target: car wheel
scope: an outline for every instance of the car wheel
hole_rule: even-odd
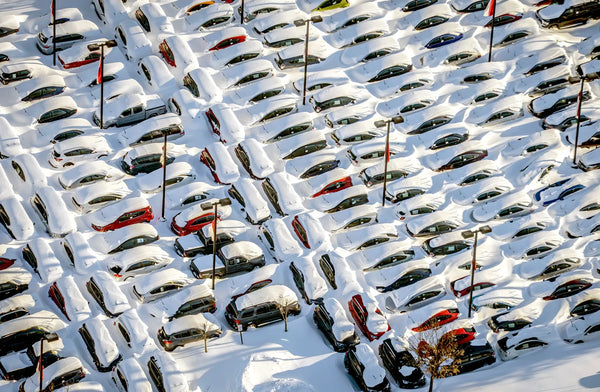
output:
[[[147,118],[152,118],[158,116],[158,113],[154,113],[152,114]]]
[[[63,167],[70,167],[74,166],[74,163],[72,162],[68,162],[64,164]]]

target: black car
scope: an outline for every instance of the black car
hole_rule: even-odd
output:
[[[121,162],[121,167],[124,172],[131,175],[136,175],[140,173],[149,173],[162,167],[161,159],[163,155],[162,150],[162,143],[153,143],[151,144],[139,146],[131,150],[122,157]],[[175,156],[168,151],[167,154],[166,164],[168,165],[175,161]]]
[[[386,338],[379,347],[379,355],[385,368],[389,372],[400,387],[406,389],[415,389],[424,386],[426,383],[425,375],[418,366],[414,358],[411,353],[402,347],[395,346],[391,338]]]
[[[488,155],[487,150],[471,150],[473,151],[468,151],[454,157],[447,163],[439,167],[436,171],[442,171],[454,169],[459,168],[471,163],[484,159]]]
[[[572,308],[570,312],[570,317],[578,317],[596,312],[600,310],[600,299],[593,298],[593,299],[586,300],[579,303]]]
[[[472,371],[480,368],[486,365],[490,365],[496,362],[495,353],[489,342],[482,344],[474,345],[470,342],[460,345],[459,348],[463,350],[463,354],[455,360],[460,374]]]
[[[553,13],[546,14],[545,8],[551,9],[552,5],[542,8],[536,12],[536,16],[543,28],[554,28],[559,29],[566,28],[587,23],[589,19],[596,19],[600,18],[600,2],[592,0],[580,3],[576,2],[572,6],[565,9],[561,14],[557,16]]]
[[[323,212],[332,213],[344,210],[350,208],[365,204],[369,202],[367,194],[363,194],[359,195],[356,195],[345,199],[339,203],[335,206]]]
[[[346,369],[358,385],[361,391],[368,392],[373,392],[377,391],[390,392],[390,385],[388,379],[384,376],[382,381],[375,385],[368,385],[366,381],[363,377],[363,374],[365,370],[365,364],[361,363],[361,358],[369,360],[369,366],[379,366],[375,354],[369,346],[365,344],[360,344],[354,347],[353,347],[347,351],[344,357],[344,364]],[[361,350],[360,354],[357,354],[356,350]]]
[[[412,64],[405,65],[407,64],[399,64],[401,65],[396,65],[388,67],[382,70],[375,76],[368,80],[368,82],[374,82],[379,81],[393,77],[401,75],[408,72],[412,70]]]
[[[510,312],[505,312],[491,317],[488,321],[488,325],[493,332],[506,331],[515,331],[523,328],[530,325],[531,321],[526,319],[520,318],[502,321],[498,321],[499,317],[507,314]]]
[[[348,320],[340,303],[336,299],[330,298],[325,301],[320,302],[315,306],[313,314],[313,319],[315,323],[325,336],[336,352],[344,352],[360,343],[360,338],[355,332],[353,324]],[[334,325],[339,324],[335,327],[338,332],[346,326],[348,326],[346,336],[342,340],[338,340],[334,331]],[[330,307],[329,311],[326,306]]]
[[[92,358],[95,365],[99,372],[109,372],[122,358],[121,354],[117,355],[114,360],[109,363],[102,363],[102,360],[98,357],[98,353],[96,351],[96,342],[94,338],[100,338],[102,333],[98,333],[101,329],[105,329],[106,327],[98,329],[96,325],[101,325],[99,319],[97,319],[92,321],[96,324],[93,329],[86,323],[82,324],[78,331],[88,350]],[[92,329],[95,332],[94,335],[96,334],[101,335],[99,336],[94,336],[90,332]],[[102,346],[103,347],[104,343],[103,341]],[[114,341],[112,343],[114,346]]]
[[[433,4],[437,3],[437,0],[413,0],[409,2],[402,8],[402,11],[407,12],[415,11],[429,6]]]
[[[340,166],[340,160],[332,160],[319,163],[309,168],[305,171],[298,177],[301,179],[306,179],[328,172]]]
[[[399,277],[393,282],[386,286],[377,286],[376,288],[379,292],[384,293],[392,291],[410,285],[428,277],[431,276],[431,270],[427,268],[418,268],[407,272]]]
[[[422,246],[425,251],[431,256],[436,256],[452,254],[470,248],[470,243],[466,241],[462,240],[454,241],[447,243],[441,245],[436,247],[431,245],[431,241],[438,237],[434,237],[424,242]]]
[[[42,87],[34,90],[20,100],[25,102],[29,102],[40,99],[46,98],[60,94],[64,91],[65,87],[63,86],[48,86]]]
[[[55,121],[62,119],[67,118],[73,115],[77,112],[77,108],[57,108],[44,113],[38,118],[38,123],[47,123]]]

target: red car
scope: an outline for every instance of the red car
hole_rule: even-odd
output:
[[[352,181],[350,176],[347,176],[329,183],[316,193],[311,196],[314,198],[326,194],[330,193],[334,193],[352,186]]]
[[[101,55],[100,51],[91,51],[85,46],[77,46],[65,50],[58,54],[58,59],[60,62],[64,69],[68,69],[75,68],[88,64],[99,61]]]
[[[363,297],[359,294],[355,294],[348,303],[349,310],[358,327],[365,336],[371,341],[378,339],[391,329],[391,328],[384,315],[371,298],[367,303],[363,303]]]
[[[458,309],[454,308],[450,308],[441,311],[435,314],[427,320],[420,325],[412,329],[412,331],[417,332],[422,332],[430,329],[439,327],[440,326],[451,322],[457,319],[459,315]]]
[[[460,345],[474,340],[476,331],[474,327],[471,326],[469,327],[458,328],[447,332],[443,336],[452,334],[455,340],[457,344]]]
[[[53,302],[54,302],[69,321],[72,321],[67,313],[65,303],[65,299],[63,295],[58,287],[56,282],[54,282],[49,288],[48,293]]]
[[[210,51],[223,49],[228,47],[245,41],[246,37],[247,36],[244,35],[240,36],[236,36],[228,38],[222,40],[208,50]]]
[[[0,270],[3,270],[8,268],[13,265],[16,260],[17,259],[12,259],[1,257],[0,258]]]
[[[159,50],[161,54],[167,63],[173,67],[176,67],[176,65],[173,53],[167,43],[165,39],[160,43],[159,48]]]
[[[471,286],[469,286],[470,282],[470,276],[466,276],[456,280],[450,283],[451,288],[453,292],[456,297],[462,297],[468,295],[470,292],[472,287],[473,291],[476,291],[495,286],[495,284],[490,282],[481,282],[475,283]],[[460,280],[460,283],[457,289],[456,285]]]
[[[301,223],[298,218],[298,216],[295,216],[291,223],[293,229],[298,238],[304,246],[308,249],[310,249],[310,245],[308,241],[308,238],[306,230]]]
[[[97,211],[94,215],[91,221],[91,225],[94,230],[102,232],[114,230],[137,223],[150,222],[153,218],[153,211],[146,198],[140,197],[134,197],[132,198],[126,198],[116,203],[107,206]]]
[[[564,283],[559,285],[551,294],[543,297],[543,299],[547,301],[561,298],[565,298],[576,294],[592,286],[592,284],[588,281],[584,279],[576,279]]]

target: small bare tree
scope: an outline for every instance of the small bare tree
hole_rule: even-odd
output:
[[[288,325],[287,320],[289,313],[290,309],[291,309],[294,302],[289,298],[285,297],[281,298],[281,296],[279,300],[277,303],[278,309],[284,321],[285,328],[285,332],[288,332]]]
[[[207,353],[207,341],[209,337],[208,335],[209,327],[208,323],[204,323],[202,326],[203,336],[205,353]]]
[[[410,350],[414,353],[417,364],[430,379],[429,392],[433,392],[434,379],[439,379],[458,374],[459,370],[460,357],[464,354],[464,350],[458,345],[456,337],[452,331],[446,332],[440,329],[436,324],[433,328],[420,332],[410,341],[409,346]]]

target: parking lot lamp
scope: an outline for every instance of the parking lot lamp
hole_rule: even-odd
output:
[[[56,66],[56,14],[56,6],[55,1],[57,0],[52,0],[51,7],[52,20],[53,30],[53,66]]]
[[[476,251],[477,247],[478,233],[485,234],[492,232],[491,226],[485,225],[480,227],[476,230],[467,230],[461,232],[462,237],[466,239],[474,237],[474,243],[473,248],[471,266],[470,268],[471,270],[470,289],[469,294],[468,315],[469,319],[471,317],[472,303],[473,296],[474,276],[476,265]]]
[[[213,213],[212,234],[213,243],[212,274],[212,289],[214,290],[215,286],[216,262],[216,254],[217,232],[217,223],[218,219],[217,212],[218,205],[225,206],[231,205],[231,201],[228,197],[211,202],[206,202],[201,204],[202,210],[209,210],[214,207]]]
[[[101,55],[99,63],[99,68],[96,82],[100,85],[100,129],[103,129],[103,115],[104,95],[103,86],[104,72],[103,74],[104,66],[104,47],[115,47],[117,44],[115,40],[108,40],[106,41],[87,45],[88,50],[92,51],[101,50]]]
[[[574,146],[573,161],[572,163],[573,167],[577,167],[577,151],[579,140],[580,120],[582,103],[583,99],[583,92],[585,83],[593,80],[598,79],[600,73],[600,69],[594,69],[593,66],[589,69],[583,70],[581,64],[575,68],[579,76],[569,78],[569,81],[573,83],[579,79],[580,85],[580,89],[578,95],[577,103],[576,122],[576,128]],[[597,66],[593,61],[586,64],[593,64]],[[588,72],[585,71],[592,71]]]
[[[308,56],[308,52],[309,32],[310,22],[317,23],[322,22],[322,16],[316,15],[306,19],[294,20],[294,25],[298,26],[302,26],[306,24],[305,48],[304,53],[304,72],[303,95],[303,105],[307,104],[306,103],[306,88],[307,78]]]
[[[385,198],[387,183],[387,173],[388,163],[390,159],[390,152],[389,139],[390,133],[391,123],[398,124],[403,122],[404,120],[402,116],[395,116],[388,120],[379,120],[374,123],[376,127],[380,128],[387,125],[385,149],[384,177],[383,182],[382,205],[385,208]]]

